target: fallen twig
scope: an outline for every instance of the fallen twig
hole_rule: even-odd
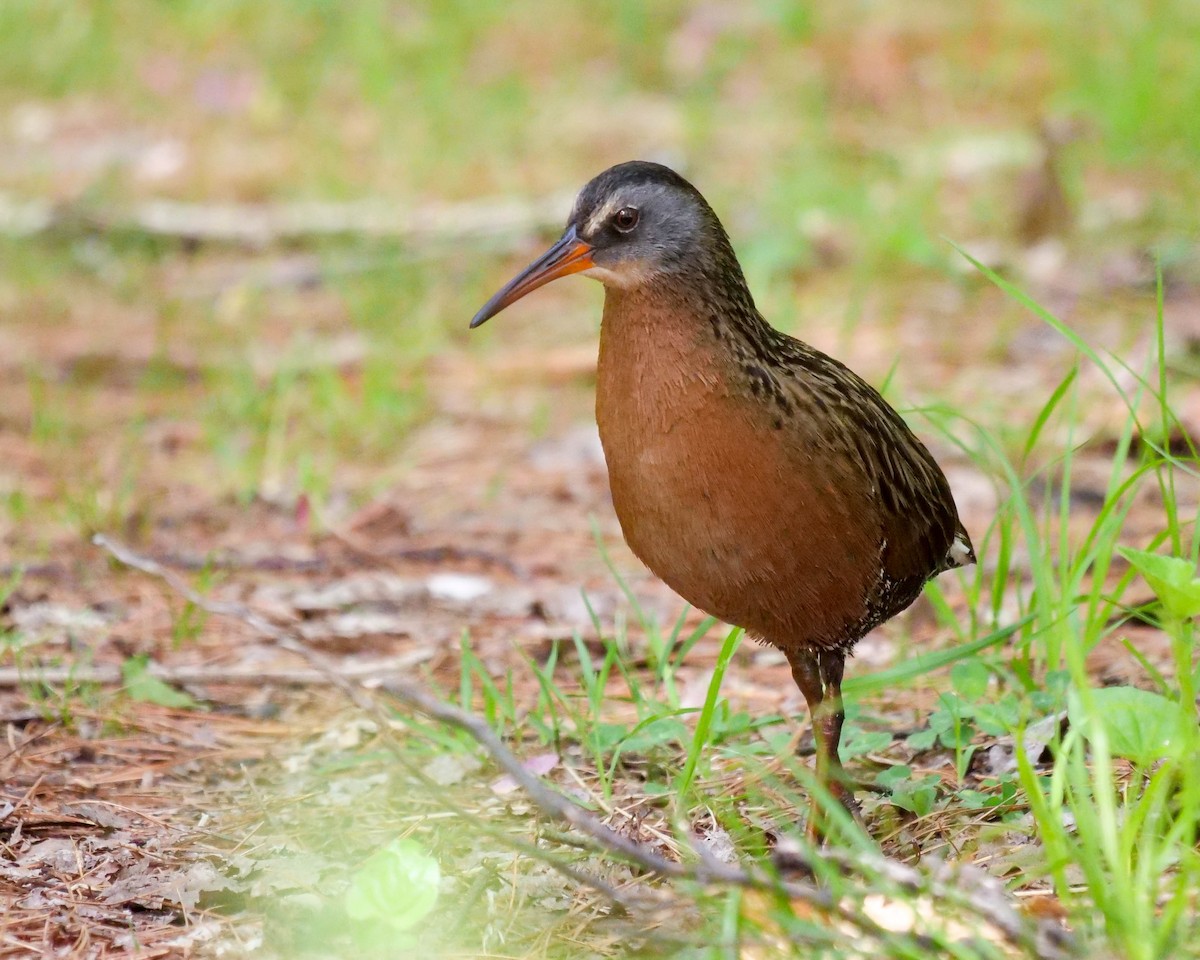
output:
[[[387,694],[426,715],[468,732],[492,757],[496,763],[520,785],[543,812],[586,833],[610,850],[650,871],[668,877],[693,879],[700,882],[749,883],[750,879],[742,870],[722,864],[719,869],[693,869],[666,859],[619,834],[562,795],[545,787],[520,761],[482,719],[435,698],[415,684],[390,677],[377,685]],[[289,652],[294,652],[348,695],[355,704],[373,715],[378,710],[364,686],[356,684],[337,670],[337,664],[255,611],[240,604],[217,601],[202,596],[174,572],[103,535],[96,535],[93,541],[125,565],[162,579],[190,603],[212,614],[238,619]],[[828,896],[807,890],[805,898],[828,907]]]
[[[372,685],[422,714],[463,731],[472,737],[525,792],[544,815],[572,826],[607,851],[658,876],[699,884],[753,888],[808,905],[852,925],[862,934],[883,942],[900,935],[886,930],[848,897],[837,897],[808,883],[788,880],[760,868],[747,869],[706,856],[691,864],[670,860],[621,835],[530,773],[484,719],[441,700],[418,685],[392,677]],[[1057,960],[1065,955],[1060,939],[1032,928],[1006,900],[976,882],[968,889],[960,889],[961,878],[947,873],[935,878],[880,856],[866,860],[846,852],[823,851],[818,855],[838,858],[851,873],[880,876],[905,889],[923,892],[969,908],[981,921],[990,924],[1006,942],[1041,960]],[[100,534],[93,541],[126,565],[161,579],[194,605],[211,613],[239,620],[287,650],[298,654],[379,723],[381,734],[390,728],[390,720],[368,694],[367,687],[338,673],[336,664],[288,631],[243,605],[210,600],[197,592],[177,574]],[[475,823],[481,831],[509,843],[628,908],[637,906],[609,885],[560,862],[545,851],[505,836],[443,794],[444,805]],[[402,764],[425,782],[427,778],[398,748],[392,750]],[[922,942],[926,939],[914,931],[906,935]]]
[[[162,580],[174,591],[197,607],[211,614],[239,620],[282,648],[301,657],[315,670],[325,675],[330,684],[342,691],[352,703],[375,720],[380,734],[392,753],[408,772],[430,789],[436,788],[424,770],[412,763],[390,736],[392,721],[369,694],[366,687],[340,674],[336,662],[310,647],[289,631],[277,626],[257,612],[240,604],[214,601],[199,594],[180,576],[152,559],[144,557],[99,533],[93,539],[94,543],[107,551],[121,563]],[[590,887],[611,901],[632,910],[637,904],[605,882],[571,866],[534,845],[516,841],[464,809],[442,791],[442,803],[450,810],[473,823],[483,833],[509,845],[545,863],[573,881]]]
[[[278,684],[288,686],[305,686],[331,683],[328,673],[316,669],[200,666],[168,667],[153,663],[148,665],[147,672],[158,679],[170,684]],[[50,684],[77,683],[111,685],[123,683],[122,670],[116,666],[52,666],[29,664],[21,667],[0,669],[0,689],[35,682]],[[335,671],[341,678],[362,680],[414,666],[432,658],[433,650],[414,650],[404,655],[378,660],[339,665]]]
[[[419,242],[477,240],[525,234],[561,224],[573,198],[559,193],[538,201],[499,199],[428,205],[406,211],[382,200],[335,201],[305,201],[271,204],[195,203],[161,199],[144,201],[123,209],[52,203],[44,199],[18,200],[0,193],[0,234],[26,236],[68,229],[137,234],[195,242],[231,243],[259,247],[273,243],[342,235]]]
[[[524,579],[528,576],[510,559],[491,551],[443,545],[389,550],[383,551],[375,549],[351,532],[343,530],[321,518],[325,534],[358,557],[380,565],[395,568],[410,564],[441,564],[449,562],[472,561],[502,569],[520,579]]]

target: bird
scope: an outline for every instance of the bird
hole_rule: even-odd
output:
[[[626,542],[640,560],[690,605],[782,650],[811,713],[817,784],[853,813],[858,808],[838,751],[845,716],[841,692],[846,657],[863,636],[913,603],[929,578],[976,560],[944,472],[898,412],[871,385],[834,358],[770,325],[758,310],[729,237],[709,203],[689,181],[665,165],[636,160],[611,166],[579,191],[560,239],[492,296],[469,322],[472,330],[551,280],[578,273],[599,280],[606,289],[600,329],[595,413],[609,477],[612,504]],[[808,834],[821,837],[819,791],[814,791]]]

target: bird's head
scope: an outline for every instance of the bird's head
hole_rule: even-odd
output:
[[[633,160],[610,168],[591,180],[578,194],[562,237],[543,254],[500,289],[477,313],[469,325],[474,329],[533,290],[557,278],[580,272],[599,280],[609,288],[632,289],[660,280],[666,275],[706,269],[715,257],[735,262],[722,226],[704,198],[688,181],[664,165]]]

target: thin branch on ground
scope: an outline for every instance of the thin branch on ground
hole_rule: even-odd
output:
[[[353,535],[336,529],[321,517],[324,533],[334,542],[360,558],[382,566],[397,568],[407,564],[437,564],[451,562],[476,562],[501,569],[515,576],[524,577],[524,572],[508,558],[492,551],[442,544],[394,549],[383,551],[375,550],[356,540]],[[311,557],[263,556],[241,556],[237,552],[199,553],[170,552],[153,554],[149,557],[164,567],[191,572],[212,571],[253,571],[318,574],[330,570],[336,560],[327,556],[315,555]],[[25,578],[61,578],[68,574],[68,564],[51,561],[39,563],[0,563],[0,579],[18,576]]]
[[[521,236],[562,224],[574,196],[558,194],[536,201],[504,199],[428,205],[406,211],[378,198],[344,202],[318,200],[271,204],[193,203],[162,199],[142,201],[123,208],[104,208],[85,203],[63,205],[40,199],[22,200],[0,193],[0,235],[23,236],[79,229],[96,232],[135,234],[193,242],[227,243],[258,247],[276,243],[332,236],[351,236],[415,242],[479,240]]]
[[[588,834],[611,851],[651,872],[667,877],[692,879],[701,883],[718,882],[746,885],[750,879],[739,869],[722,865],[721,870],[691,870],[680,863],[666,859],[621,835],[560,794],[544,786],[501,741],[485,720],[444,702],[411,683],[390,677],[377,685],[385,693],[425,715],[467,732],[516,783],[520,785],[543,812]],[[243,604],[211,600],[195,591],[183,578],[150,558],[142,556],[103,535],[96,535],[93,542],[113,555],[121,563],[161,579],[187,601],[211,614],[237,619],[286,650],[300,656],[349,697],[355,705],[382,720],[384,727],[391,725],[387,717],[379,717],[377,704],[369,697],[367,689],[339,673],[337,663],[304,643],[299,637]],[[827,907],[829,898],[813,890],[805,898]]]
[[[242,604],[216,601],[201,595],[181,576],[150,558],[143,556],[99,533],[92,541],[123,564],[161,580],[176,593],[197,607],[211,614],[239,621],[285,650],[299,656],[337,688],[358,708],[374,720],[381,738],[392,754],[407,772],[433,792],[439,788],[421,768],[412,762],[392,735],[393,719],[384,712],[365,686],[350,679],[338,672],[339,663],[303,642],[295,635]],[[631,911],[637,909],[637,904],[605,882],[567,864],[547,851],[515,840],[456,803],[445,791],[441,789],[439,796],[444,806],[488,836],[517,849],[545,863],[574,882],[587,886],[613,902]]]
[[[524,573],[509,559],[491,551],[447,546],[437,546],[385,551],[377,550],[361,540],[356,534],[333,523],[318,510],[317,515],[324,534],[357,557],[383,567],[398,569],[409,563],[439,563],[458,560],[478,561],[488,566],[500,568],[519,578]]]
[[[202,666],[190,665],[177,667],[149,664],[146,672],[164,682],[179,685],[195,684],[202,685],[277,684],[287,686],[310,686],[330,683],[329,674],[316,669]],[[121,684],[124,678],[118,666],[51,666],[31,663],[15,668],[0,668],[0,689],[32,683],[57,684],[67,683],[109,685]],[[399,656],[365,662],[356,662],[337,666],[336,674],[347,679],[361,680],[379,676],[389,671],[406,669],[433,658],[433,650],[417,650]]]
[[[606,851],[659,876],[703,886],[734,886],[763,890],[810,906],[855,925],[862,933],[885,942],[898,936],[880,925],[846,897],[836,897],[808,883],[786,880],[766,870],[743,868],[708,857],[690,865],[668,859],[618,833],[530,773],[483,718],[442,701],[418,685],[390,677],[376,684],[383,692],[421,714],[467,733],[526,793],[543,814],[579,830]],[[931,877],[881,856],[867,860],[843,851],[821,851],[818,856],[839,859],[850,873],[880,876],[905,889],[920,890],[966,907],[999,932],[1005,941],[1042,960],[1056,960],[1066,955],[1058,939],[1030,926],[1005,898],[976,880],[967,891],[961,888],[962,875]],[[160,579],[182,597],[208,613],[238,620],[286,650],[300,656],[378,723],[381,734],[391,730],[392,721],[364,687],[338,672],[337,664],[289,631],[242,604],[212,600],[198,593],[180,575],[102,535],[96,535],[93,542],[125,565]],[[443,795],[446,806],[478,826],[481,831],[517,847],[624,906],[637,906],[606,883],[563,864],[538,847],[512,840]],[[396,742],[388,743],[394,755],[423,781],[428,779],[405,755]]]

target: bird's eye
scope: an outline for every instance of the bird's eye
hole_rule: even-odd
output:
[[[632,207],[624,207],[617,211],[613,218],[613,222],[617,229],[622,232],[629,232],[637,225],[639,217],[639,213],[637,209]]]

